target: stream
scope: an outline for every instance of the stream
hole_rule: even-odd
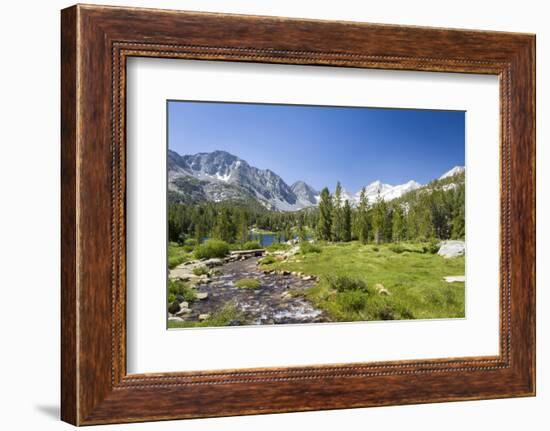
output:
[[[184,318],[189,321],[197,321],[200,314],[212,314],[219,310],[229,303],[233,303],[245,317],[244,322],[238,321],[229,322],[230,326],[244,325],[310,323],[328,321],[324,313],[302,297],[294,297],[290,295],[289,290],[306,290],[316,285],[314,280],[304,280],[300,277],[293,275],[285,275],[274,273],[265,273],[257,268],[258,257],[252,257],[247,259],[226,263],[216,268],[217,273],[211,277],[210,282],[198,285],[197,292],[204,292],[208,294],[207,299],[194,301],[191,306],[193,312]],[[258,289],[237,288],[234,283],[242,278],[253,278],[259,280],[261,284]]]

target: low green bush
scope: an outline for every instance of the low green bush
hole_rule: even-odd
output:
[[[193,238],[189,238],[184,241],[184,245],[190,247],[195,247],[197,244],[197,240]]]
[[[248,241],[243,244],[241,248],[243,250],[255,250],[260,249],[262,248],[261,244],[257,241]]]
[[[259,280],[251,278],[245,278],[239,280],[235,282],[235,286],[239,288],[251,289],[255,289],[259,288],[261,284]]]
[[[376,316],[378,320],[407,320],[414,319],[414,315],[409,309],[398,302],[387,300],[387,302],[379,307],[376,312]]]
[[[274,243],[266,247],[267,250],[271,252],[278,251],[285,251],[289,250],[291,246],[285,243],[279,243],[281,242],[277,243]]]
[[[168,296],[168,303],[170,304],[174,302],[175,300],[176,302],[176,295],[172,293],[169,293]]]
[[[201,322],[189,321],[178,322],[170,321],[168,323],[168,328],[179,328],[202,327],[238,326],[248,324],[246,317],[243,313],[239,311],[234,303],[229,303],[224,305],[221,309],[212,313],[209,318]]]
[[[210,274],[209,273],[209,269],[205,266],[197,266],[192,269],[193,274],[197,276],[206,275]]]
[[[432,240],[428,245],[428,252],[432,254],[437,254],[440,248],[439,242],[435,240]]]
[[[339,306],[341,306],[345,311],[350,312],[359,312],[363,310],[366,306],[368,301],[368,296],[364,292],[358,291],[344,291],[337,294],[336,300]]]
[[[186,246],[180,246],[176,243],[170,242],[168,246],[168,267],[171,269],[190,259],[192,257],[188,252],[192,250],[187,250]]]
[[[372,249],[373,251],[378,252],[379,251],[379,247],[375,246],[373,246]]]
[[[336,290],[337,292],[356,291],[370,294],[374,293],[369,288],[366,281],[361,278],[356,278],[345,275],[335,275],[331,276],[327,276],[326,280],[330,288]]]
[[[399,253],[398,254],[402,253],[407,250],[405,247],[400,244],[391,244],[389,247],[388,246],[389,250],[395,253]]]
[[[319,246],[309,242],[301,242],[300,245],[300,250],[301,254],[316,253],[321,253],[322,249]]]
[[[168,259],[168,266],[170,269],[174,268],[179,265],[185,261],[185,258],[183,258],[180,256],[169,256]]]
[[[224,241],[211,239],[196,247],[194,252],[195,258],[200,259],[218,258],[222,258],[226,256],[229,252],[229,244]]]
[[[276,258],[274,256],[270,255],[266,255],[266,256],[259,260],[258,263],[262,265],[268,265],[277,262]]]
[[[180,311],[181,308],[179,303],[177,300],[170,303],[168,305],[168,309],[169,313],[174,314]]]
[[[196,298],[196,292],[192,289],[185,283],[181,281],[177,280],[169,280],[168,284],[168,288],[169,296],[174,294],[174,298],[178,295],[183,296],[184,300],[190,302],[194,301]]]

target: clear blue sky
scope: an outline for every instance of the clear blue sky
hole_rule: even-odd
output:
[[[456,111],[334,107],[287,105],[168,101],[168,147],[182,155],[224,150],[261,169],[270,169],[282,177],[289,185],[298,180],[302,180],[319,190],[327,185],[332,191],[338,180],[349,192],[356,192],[363,186],[377,180],[394,185],[403,183],[412,179],[425,184],[455,166],[465,164],[465,112]]]

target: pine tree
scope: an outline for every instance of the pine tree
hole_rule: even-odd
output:
[[[199,245],[203,240],[204,238],[208,236],[208,233],[207,228],[204,222],[201,218],[197,218],[195,222],[194,223],[194,227],[192,232],[194,237]]]
[[[342,188],[340,182],[337,182],[337,184],[333,198],[332,224],[332,240],[337,242],[342,240],[343,234],[343,226],[344,222],[343,218],[342,199]]]
[[[307,216],[303,213],[299,213],[297,220],[298,226],[297,225],[298,231],[298,237],[301,242],[305,241],[307,236],[305,228],[305,216]]]
[[[366,244],[368,241],[369,221],[368,212],[368,199],[366,195],[365,187],[361,188],[360,196],[358,206],[356,212],[356,233],[358,238],[361,243]]]
[[[238,214],[237,231],[237,240],[242,244],[246,242],[249,237],[249,222],[248,213],[243,209],[241,209]]]
[[[463,239],[465,236],[465,189],[463,184],[456,191],[453,206],[453,212],[451,224],[452,227],[451,232],[451,237],[454,239]]]
[[[386,223],[387,211],[385,201],[381,197],[379,193],[375,204],[373,207],[372,224],[374,233],[374,237],[376,244],[380,244],[384,238],[384,232],[386,227]]]
[[[222,208],[218,215],[218,216],[214,230],[214,234],[215,238],[228,242],[233,242],[234,238],[235,227],[231,219],[229,210],[226,208]]]
[[[405,226],[404,222],[403,211],[400,205],[396,205],[393,210],[392,219],[392,238],[394,242],[398,242],[404,240],[404,226]]]
[[[346,242],[351,241],[352,232],[351,234],[352,227],[351,218],[352,217],[351,212],[351,207],[348,200],[345,201],[342,212],[343,214],[343,225],[342,240]]]
[[[321,192],[320,196],[319,209],[319,218],[317,224],[317,234],[320,240],[331,240],[332,213],[332,199],[329,190],[325,187]]]

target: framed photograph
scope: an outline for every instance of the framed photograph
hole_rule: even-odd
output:
[[[535,395],[535,35],[81,5],[62,10],[62,420],[81,425],[527,396]]]

